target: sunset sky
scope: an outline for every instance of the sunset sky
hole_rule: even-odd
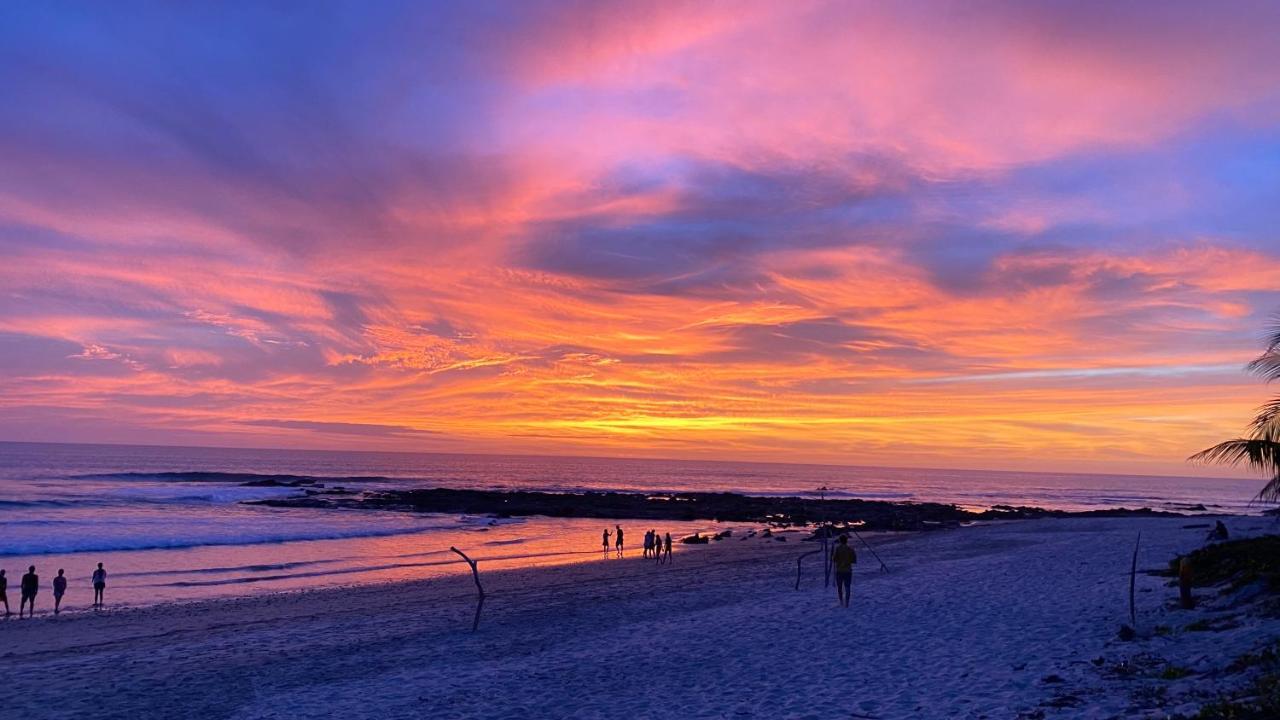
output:
[[[1268,389],[1243,373],[1280,298],[1280,3],[785,2],[97,3],[9,3],[0,10],[0,440],[682,457],[899,465],[1194,474],[1223,472],[1184,464],[1185,456],[1239,432]]]

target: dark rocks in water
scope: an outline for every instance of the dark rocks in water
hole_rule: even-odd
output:
[[[732,530],[726,530],[715,534],[712,539],[718,541],[725,539],[732,536]]]
[[[860,527],[879,530],[913,530],[952,525],[961,520],[973,519],[973,514],[951,505],[932,503],[899,503],[857,500],[816,500],[811,498],[750,496],[731,493],[677,493],[658,496],[648,494],[608,492],[568,493],[444,489],[443,488],[367,492],[357,497],[330,497],[331,507],[408,511],[450,514],[567,517],[648,520],[715,520],[727,522],[762,522],[777,527],[804,526],[819,522],[862,523]],[[253,502],[273,506],[315,506],[318,496],[275,498]]]
[[[272,498],[249,503],[281,507],[322,507],[510,517],[533,516],[591,518],[614,520],[707,520],[762,523],[778,528],[824,524],[868,530],[924,530],[953,528],[968,521],[1049,517],[1090,516],[1179,516],[1145,509],[1136,511],[1122,510],[1073,513],[1026,507],[999,506],[977,514],[950,504],[740,495],[733,493],[690,492],[662,494],[611,492],[564,493],[433,488],[425,489],[371,491],[363,493],[316,493],[301,497]],[[289,479],[253,481],[255,485],[297,487]],[[773,533],[767,529],[762,534],[767,538]],[[315,480],[305,479],[308,486]]]
[[[1030,519],[1052,517],[1186,517],[1182,513],[1176,512],[1154,510],[1146,507],[1137,509],[1117,508],[1080,511],[1050,510],[1036,507],[1024,506],[994,505],[989,510],[978,513],[971,513],[971,519],[988,520],[1019,519]]]
[[[679,541],[683,544],[706,544],[710,541],[708,536],[704,536],[699,533],[695,533],[694,535],[684,537]]]

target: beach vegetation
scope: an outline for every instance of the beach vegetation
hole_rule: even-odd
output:
[[[1232,592],[1256,583],[1263,583],[1270,592],[1280,592],[1280,535],[1265,535],[1257,537],[1220,542],[1198,549],[1187,555],[1192,569],[1192,585],[1200,587],[1210,587],[1226,583],[1225,592]],[[1176,577],[1182,556],[1172,558],[1169,564],[1169,574]]]
[[[1174,715],[1175,720],[1273,720],[1280,717],[1280,642],[1275,642],[1256,652],[1244,653],[1226,668],[1226,672],[1232,674],[1246,672],[1256,673],[1246,684],[1232,691],[1220,695],[1218,699],[1203,706],[1196,714],[1191,716]]]

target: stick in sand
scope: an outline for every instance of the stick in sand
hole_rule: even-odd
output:
[[[801,575],[801,560],[808,556],[816,553],[823,552],[822,548],[819,548],[812,551],[804,553],[797,558],[797,577],[795,586],[795,590],[799,590]]]
[[[880,564],[882,572],[888,573],[889,569],[887,566],[876,552],[872,546],[854,530],[850,527],[849,531],[863,543]]]
[[[467,555],[455,547],[451,546],[450,550],[463,558],[469,565],[472,571],[474,580],[478,593],[478,598],[476,610],[473,621],[472,632],[477,630],[485,597],[485,594],[480,582],[477,567],[477,562],[468,557]]]
[[[1131,626],[1136,632],[1136,613],[1135,596],[1136,574],[1136,568],[1141,537],[1141,532],[1139,532],[1135,544],[1132,560],[1129,590],[1129,597]]]

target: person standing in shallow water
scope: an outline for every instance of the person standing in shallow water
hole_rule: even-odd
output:
[[[19,618],[23,616],[24,607],[29,606],[29,617],[34,617],[34,603],[39,587],[39,578],[35,571],[35,565],[29,567],[28,573],[23,576],[21,580],[21,592]]]
[[[840,604],[844,607],[849,607],[851,593],[852,567],[857,561],[855,552],[848,544],[848,535],[841,535],[835,548],[832,553],[832,562],[834,566],[837,591]]]
[[[616,553],[620,558],[623,554],[624,548],[624,535],[623,530],[620,525],[615,525],[615,543]]]
[[[0,568],[0,602],[3,602],[5,609],[5,615],[7,616],[12,615],[7,597],[7,582],[6,571]]]
[[[94,607],[101,607],[104,603],[104,593],[107,573],[103,567],[103,563],[97,563],[97,568],[92,575],[92,582],[94,590]]]
[[[65,594],[67,586],[67,580],[64,574],[64,569],[59,569],[57,575],[54,579],[52,584],[53,588],[53,594],[55,602],[55,615],[60,614],[60,605]]]
[[[607,558],[610,547],[610,533],[607,529],[602,532],[602,540],[603,550]]]
[[[665,539],[664,562],[671,563],[672,555],[672,539],[671,535],[668,531],[665,535]]]

